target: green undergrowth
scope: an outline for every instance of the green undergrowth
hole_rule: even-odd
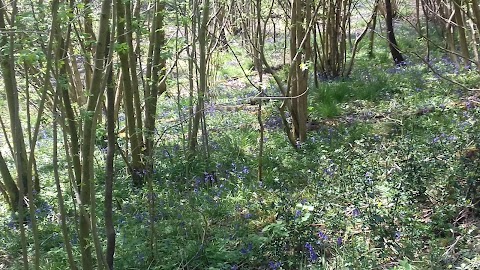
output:
[[[263,114],[265,129],[262,178],[258,179],[259,129],[255,107],[246,102],[256,91],[245,84],[238,95],[219,89],[207,105],[208,155],[202,151],[206,144],[200,144],[200,155],[187,160],[182,133],[186,132],[186,125],[179,124],[187,115],[185,100],[179,106],[174,98],[165,97],[161,100],[158,131],[161,136],[155,157],[155,171],[151,179],[151,188],[134,189],[119,155],[115,161],[114,216],[117,243],[115,257],[115,269],[476,269],[480,266],[479,206],[473,204],[478,195],[480,129],[478,123],[480,112],[479,101],[475,94],[443,81],[424,67],[413,63],[403,67],[387,67],[380,56],[368,61],[360,55],[358,68],[350,79],[324,82],[311,92],[310,118],[319,123],[309,131],[308,140],[295,149],[288,143],[274,100],[265,104]],[[52,135],[45,125],[39,145],[38,163],[44,189],[36,198],[41,254],[41,269],[66,269],[67,263],[61,231],[50,154]],[[0,208],[0,222],[6,229],[0,231],[0,263],[15,269],[20,269],[21,249],[18,226],[4,208]],[[95,160],[96,196],[99,237],[105,239],[103,215],[104,169],[104,146],[99,138]],[[78,261],[80,254],[74,207],[68,182],[67,163],[61,156],[61,177],[68,217],[71,244]],[[457,79],[468,86],[479,85],[478,73],[451,70]],[[446,72],[451,67],[439,62],[434,66]],[[33,256],[33,242],[29,240],[29,256]],[[231,70],[222,70],[223,74],[233,74]],[[27,234],[32,235],[27,221]],[[126,143],[119,138],[120,147]]]

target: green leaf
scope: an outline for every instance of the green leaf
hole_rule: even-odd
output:
[[[302,222],[306,222],[310,217],[311,215],[312,214],[308,212],[306,213],[305,213],[301,219]]]

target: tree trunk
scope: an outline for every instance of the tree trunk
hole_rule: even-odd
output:
[[[303,143],[306,139],[307,132],[306,128],[307,118],[307,100],[308,78],[308,67],[306,63],[309,59],[310,55],[310,43],[309,34],[303,26],[305,19],[307,24],[310,22],[308,18],[312,16],[306,11],[310,8],[309,1],[299,0],[294,0],[292,7],[291,24],[291,43],[290,52],[293,70],[291,85],[291,95],[292,99],[291,104],[292,109],[291,109],[293,129],[292,132],[298,142]]]
[[[59,92],[63,90],[61,85],[58,83],[54,99],[53,109],[55,117],[53,124],[53,133],[52,162],[54,174],[55,183],[57,195],[57,201],[59,206],[62,234],[64,241],[64,247],[67,254],[69,265],[71,270],[76,270],[77,268],[74,259],[68,230],[68,226],[66,218],[67,215],[65,210],[64,203],[63,194],[60,183],[60,178],[58,168],[58,129],[58,118],[60,115],[57,111],[58,101],[59,97]],[[64,72],[66,69],[65,64],[63,66]]]
[[[13,37],[8,37],[12,34],[3,33],[0,38],[0,48],[6,48],[1,50],[0,57],[0,62],[7,101],[10,119],[10,128],[12,133],[14,154],[15,154],[15,163],[18,173],[18,177],[26,190],[28,183],[26,146],[25,146],[23,130],[19,115],[20,110],[19,105],[18,91],[14,68],[15,66],[13,47]],[[5,16],[6,7],[4,6],[2,0],[0,8],[0,29],[6,29]],[[25,194],[21,194],[22,197]]]
[[[9,203],[10,209],[13,213],[18,211],[18,206],[19,196],[20,196],[18,188],[9,170],[4,158],[0,151],[0,174],[2,177],[3,183],[5,187],[5,191],[8,196],[4,199]]]
[[[192,127],[189,140],[189,149],[192,154],[196,151],[198,143],[198,134],[200,125],[200,121],[203,117],[204,111],[204,102],[205,94],[207,90],[207,58],[206,60],[207,52],[207,37],[208,31],[207,31],[209,15],[209,10],[210,0],[204,0],[203,4],[201,18],[201,22],[199,25],[198,35],[199,49],[199,82],[200,84],[197,90],[197,103],[193,120]]]
[[[142,159],[142,151],[139,138],[139,132],[136,125],[136,117],[142,117],[135,114],[134,103],[134,91],[138,91],[138,89],[133,89],[131,79],[130,67],[128,50],[128,46],[125,29],[125,4],[123,0],[116,0],[117,12],[117,36],[118,44],[124,48],[117,50],[121,63],[122,77],[122,81],[124,92],[124,100],[127,122],[128,132],[132,158],[131,163],[131,173],[130,171],[134,186],[139,187],[143,185],[144,179],[144,165]]]
[[[162,51],[165,45],[164,20],[165,5],[164,1],[160,0],[156,2],[156,10],[153,25],[151,31],[151,38],[150,42],[153,46],[152,51],[152,62],[150,65],[151,71],[148,77],[149,81],[148,93],[146,91],[145,106],[145,146],[146,168],[151,172],[153,168],[153,161],[155,133],[155,128],[158,97],[166,91],[165,74],[165,69],[166,61],[162,56]]]
[[[104,75],[104,60],[106,47],[106,43],[108,38],[110,13],[112,4],[110,0],[103,0],[99,24],[98,37],[95,54],[94,69],[92,77],[92,82],[88,87],[90,95],[88,98],[85,118],[83,126],[82,155],[82,187],[80,197],[82,205],[86,211],[81,211],[79,239],[82,258],[82,265],[84,270],[88,270],[93,269],[93,263],[91,251],[91,226],[96,224],[90,224],[90,215],[96,211],[92,207],[92,189],[93,181],[92,177],[93,163],[93,143],[95,138],[96,128],[96,120],[95,122],[97,108],[100,104],[99,99],[102,89],[102,82]],[[103,261],[97,261],[99,269],[103,265]]]
[[[107,96],[107,151],[105,165],[106,176],[105,177],[105,200],[104,204],[105,210],[105,220],[106,242],[107,242],[105,254],[107,266],[108,270],[113,270],[113,264],[115,248],[115,231],[113,217],[113,209],[112,205],[113,195],[114,169],[114,157],[116,145],[115,126],[115,90],[113,82],[113,72],[111,69],[108,73]]]
[[[387,35],[390,51],[395,64],[398,65],[405,65],[405,61],[398,47],[397,41],[396,41],[394,32],[393,21],[393,12],[392,7],[391,0],[385,0],[386,21]]]
[[[127,1],[125,4],[125,18],[126,40],[128,48],[128,52],[130,69],[131,83],[133,91],[133,101],[135,113],[136,127],[138,133],[141,134],[143,125],[142,120],[141,102],[140,98],[139,83],[137,73],[137,59],[134,50],[132,32],[133,34],[132,25],[132,17],[131,2]],[[142,136],[138,136],[139,145],[143,145],[143,140]]]
[[[454,3],[453,3],[455,15],[456,27],[458,30],[458,42],[460,43],[461,57],[462,55],[464,65],[467,66],[470,64],[470,60],[468,45],[465,28],[465,22],[463,13],[461,8],[462,2],[461,0],[454,0]]]

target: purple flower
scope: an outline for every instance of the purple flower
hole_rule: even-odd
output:
[[[180,150],[180,146],[177,144],[176,143],[173,147],[173,151],[177,152],[178,151]]]
[[[241,254],[245,255],[249,253],[253,250],[253,246],[252,243],[247,243],[249,244],[245,247],[244,247],[240,250]]]
[[[359,212],[358,208],[354,208],[352,212],[352,216],[354,217],[358,217],[360,214],[360,210]]]
[[[211,183],[213,184],[215,182],[215,178],[213,174],[212,173],[204,172],[204,183],[208,184]]]
[[[341,246],[343,243],[343,239],[340,237],[338,237],[336,242],[338,246]]]
[[[295,218],[297,218],[301,216],[302,212],[301,210],[297,209],[295,213]]]
[[[14,221],[11,221],[7,223],[7,227],[11,229],[16,229],[16,225]]]
[[[326,240],[324,241],[328,240],[328,237],[324,232],[320,231],[318,233],[318,237],[322,240]]]
[[[250,213],[246,213],[244,216],[245,219],[250,219],[252,216],[252,214]]]
[[[318,258],[318,256],[315,251],[313,247],[310,243],[307,242],[305,245],[305,247],[307,250],[309,254],[309,259],[311,262],[315,262]]]
[[[279,269],[282,265],[282,264],[283,263],[279,262],[270,261],[268,265],[270,270],[275,270]]]
[[[465,103],[465,106],[467,110],[472,109],[474,106],[472,102],[469,101]]]

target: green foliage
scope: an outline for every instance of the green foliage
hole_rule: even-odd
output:
[[[374,101],[382,96],[393,92],[394,88],[393,83],[386,78],[388,76],[379,72],[374,74],[366,73],[362,73],[351,79],[333,81],[321,82],[318,88],[313,90],[313,101],[312,99],[313,112],[318,114],[323,117],[328,118],[339,116],[342,112],[342,105],[347,102],[357,100],[370,101]]]
[[[154,156],[154,172],[150,175],[151,187],[133,188],[123,160],[118,153],[115,160],[114,215],[116,238],[115,269],[476,269],[480,259],[477,195],[479,191],[480,166],[478,162],[480,137],[478,97],[443,81],[423,66],[410,63],[405,67],[392,67],[388,50],[376,48],[376,57],[372,59],[361,53],[352,78],[321,82],[318,88],[311,91],[310,118],[320,118],[318,126],[311,130],[306,142],[293,149],[286,140],[275,100],[265,104],[263,116],[265,130],[262,179],[258,179],[259,128],[256,110],[247,100],[258,92],[241,79],[243,74],[231,52],[222,52],[212,56],[217,83],[211,90],[205,111],[209,140],[209,155],[201,154],[189,159],[183,138],[186,128],[180,124],[188,115],[188,100],[182,96],[178,105],[175,99],[165,96],[160,99],[157,131],[160,135]],[[40,233],[42,269],[67,269],[67,264],[61,232],[51,158],[52,134],[48,120],[40,133],[36,155],[43,191],[35,195],[36,214]],[[7,229],[0,231],[0,266],[4,254],[8,254],[10,269],[21,269],[19,226],[24,226],[30,236],[29,222],[21,224],[0,205],[0,225]],[[95,173],[96,209],[100,238],[105,240],[103,216],[105,128],[98,125],[96,132]],[[61,154],[59,164],[71,245],[77,260],[80,252],[76,230],[78,210],[74,207],[72,189],[68,176],[68,160]],[[458,69],[437,57],[432,63],[436,70],[469,86],[478,85],[479,77],[475,72]],[[34,50],[21,50],[19,58],[33,64],[45,57]],[[249,74],[253,74],[252,63],[236,45],[234,49]],[[268,85],[267,95],[279,95],[278,90]],[[414,50],[420,41],[413,39],[406,47]],[[117,44],[116,51],[127,51],[126,44]],[[282,78],[286,78],[287,65],[279,71]],[[119,137],[119,148],[124,149],[126,141]],[[82,112],[81,118],[92,117],[91,112]],[[28,243],[30,257],[33,244]],[[201,141],[200,148],[208,147]]]

